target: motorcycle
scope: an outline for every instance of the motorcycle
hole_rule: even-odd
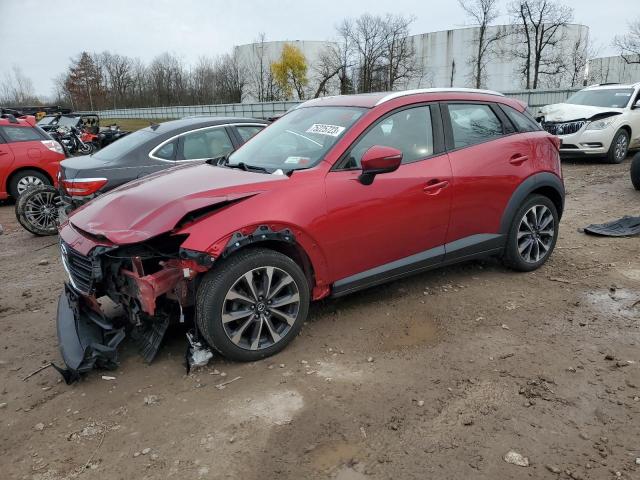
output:
[[[49,134],[63,146],[68,155],[87,155],[93,153],[95,149],[95,144],[91,141],[85,142],[82,137],[85,136],[86,141],[90,139],[85,135],[90,135],[73,126],[58,125],[55,129],[49,131]]]

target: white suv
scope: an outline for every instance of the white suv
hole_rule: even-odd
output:
[[[559,137],[562,141],[560,152],[562,158],[593,157],[605,157],[609,163],[620,163],[625,159],[629,149],[640,148],[640,83],[630,85],[608,84],[591,86],[577,92],[567,99],[565,103],[549,105],[541,108],[536,116],[546,131]]]

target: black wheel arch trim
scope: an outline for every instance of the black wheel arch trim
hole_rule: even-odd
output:
[[[561,179],[555,174],[548,172],[542,172],[533,175],[524,180],[514,191],[503,213],[500,226],[500,233],[507,235],[515,214],[526,198],[532,193],[542,188],[552,188],[559,196],[561,200],[560,210],[558,208],[558,215],[560,219],[564,210],[565,192],[564,184]]]

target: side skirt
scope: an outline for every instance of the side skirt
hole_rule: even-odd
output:
[[[335,298],[360,290],[443,266],[454,264],[473,259],[487,257],[501,253],[504,248],[505,236],[500,234],[477,234],[397,260],[336,281],[333,285],[331,296]]]

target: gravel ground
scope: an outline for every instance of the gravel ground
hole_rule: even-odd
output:
[[[493,260],[473,262],[412,277],[340,299],[316,303],[300,336],[283,353],[258,363],[234,364],[216,358],[207,368],[187,376],[183,364],[185,333],[177,328],[154,363],[147,366],[130,346],[123,349],[121,367],[114,372],[94,372],[75,385],[66,386],[52,368],[23,379],[48,361],[60,362],[55,331],[56,301],[64,280],[55,238],[35,238],[17,226],[11,205],[0,206],[0,286],[0,454],[3,479],[130,478],[222,479],[229,478],[341,479],[568,479],[640,479],[640,263],[638,238],[609,239],[585,236],[577,228],[626,215],[640,215],[640,192],[634,191],[628,178],[629,159],[624,164],[564,163],[568,197],[557,249],[546,266],[533,274],[512,273]],[[219,384],[238,378],[221,389]]]

